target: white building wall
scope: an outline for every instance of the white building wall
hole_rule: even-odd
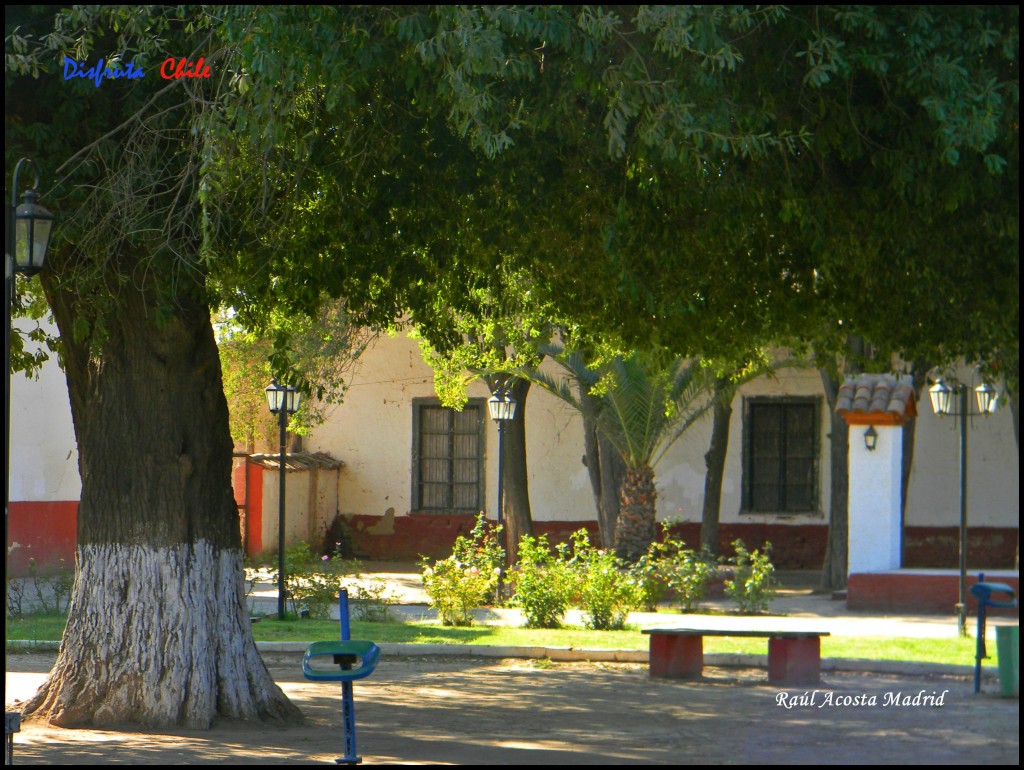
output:
[[[1019,453],[1014,435],[1012,414],[1008,406],[987,417],[976,417],[968,419],[968,526],[975,527],[1000,527],[1017,526],[1019,519]],[[906,526],[959,526],[960,500],[959,417],[936,417],[925,393],[918,407],[916,445],[907,504]]]
[[[900,483],[902,456],[902,426],[876,425],[877,449],[869,450],[865,447],[864,434],[867,429],[865,425],[851,425],[849,433],[848,548],[848,574],[898,569],[901,565],[901,547],[902,533],[900,517]]]
[[[57,362],[53,354],[44,364],[37,380],[20,373],[11,376],[10,496],[11,501],[51,502],[76,501],[80,498],[81,486],[78,468],[77,446],[74,434],[66,379]]]
[[[313,469],[286,472],[285,486],[285,537],[286,547],[305,542],[317,549],[337,510],[338,469]],[[263,483],[262,495],[263,507],[261,539],[265,549],[277,550],[280,510],[280,474],[278,469],[267,468],[262,475]]]
[[[776,376],[745,384],[734,401],[720,517],[722,523],[828,525],[830,422],[818,372],[813,369],[781,369]],[[306,443],[310,450],[329,452],[347,463],[340,473],[339,510],[345,514],[407,515],[411,504],[412,398],[434,396],[432,372],[422,359],[417,343],[402,335],[382,339],[361,359],[345,401]],[[754,396],[812,396],[821,398],[819,425],[818,510],[805,514],[779,515],[742,513],[743,398]],[[533,515],[537,521],[580,521],[594,518],[594,505],[586,469],[582,464],[583,446],[581,421],[569,406],[534,386],[527,401],[527,457]],[[986,420],[978,418],[970,438],[971,526],[1017,526],[1019,490],[1016,449],[1009,410],[1003,410]],[[955,526],[959,520],[957,438],[952,420],[935,418],[927,403],[920,403],[915,461],[906,520],[907,526]],[[656,467],[659,518],[687,522],[700,522],[705,470],[704,456],[710,440],[711,421],[710,413],[681,438]],[[486,484],[489,516],[493,518],[496,507],[497,431],[488,420]],[[470,397],[488,398],[489,392],[481,381],[469,386]]]
[[[412,398],[433,396],[433,378],[414,341],[402,336],[383,339],[361,360],[344,404],[336,408],[329,422],[315,430],[306,445],[312,451],[326,451],[347,464],[339,473],[338,509],[344,513],[407,515],[411,506]],[[81,487],[66,381],[55,360],[50,360],[38,379],[12,376],[11,501],[78,501]],[[536,520],[577,521],[594,518],[594,506],[586,470],[581,461],[583,449],[581,422],[568,406],[534,386],[528,399],[527,434],[531,499]],[[987,418],[974,418],[969,429],[969,506],[971,527],[1017,527],[1019,516],[1019,457],[1009,408]],[[934,416],[926,400],[918,404],[917,441],[905,525],[956,527],[959,521],[958,420]],[[722,523],[827,524],[829,420],[822,401],[819,478],[820,513],[785,517],[741,513],[743,410],[742,397],[756,395],[822,395],[817,371],[788,369],[773,377],[744,385],[733,405],[721,514]],[[656,467],[660,518],[691,522],[700,521],[704,479],[704,457],[710,437],[710,415],[692,428]],[[490,516],[496,508],[497,431],[488,420],[486,486]],[[470,396],[488,398],[486,386],[478,381],[470,387]],[[276,501],[276,485],[266,493]]]

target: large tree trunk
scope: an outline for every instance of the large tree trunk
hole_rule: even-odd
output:
[[[524,379],[516,379],[512,387],[512,395],[518,403],[515,416],[505,430],[505,447],[506,455],[503,467],[504,478],[503,482],[504,504],[503,518],[506,527],[505,542],[510,563],[515,562],[518,551],[518,544],[522,537],[532,535],[532,524],[527,469],[526,434],[526,402],[530,391],[531,381]]]
[[[654,480],[654,472],[652,468],[646,466],[637,468],[627,468],[622,486],[619,517],[616,529],[616,539],[615,546],[617,554],[626,561],[634,562],[647,552],[648,548],[656,536],[656,503],[657,495]]]
[[[828,540],[822,570],[820,586],[823,590],[838,590],[846,587],[848,564],[848,494],[849,490],[848,447],[849,428],[842,416],[836,413],[835,408],[840,381],[824,369],[819,371],[825,393],[830,422],[830,460],[831,478]]]
[[[619,514],[622,483],[626,468],[621,456],[597,430],[595,422],[590,416],[596,408],[596,399],[588,393],[583,392],[580,397],[587,408],[583,413],[584,447],[585,453],[583,459],[584,464],[587,468],[595,503],[600,537],[603,547],[607,549],[615,548],[616,527]]]
[[[708,451],[705,455],[706,472],[702,515],[701,538],[701,547],[717,555],[721,494],[727,451],[732,408],[731,400],[724,399],[724,393],[731,383],[725,378],[718,378],[715,385],[712,432]]]
[[[150,726],[209,727],[215,718],[298,720],[302,716],[273,682],[254,645],[244,601],[242,556],[239,523],[230,485],[231,445],[217,351],[206,306],[183,300],[162,320],[142,290],[124,290],[116,316],[106,317],[103,347],[94,358],[86,343],[76,344],[72,325],[78,308],[58,289],[49,296],[61,334],[79,454],[82,491],[79,509],[76,575],[69,618],[55,666],[44,685],[26,706],[26,712],[65,727],[137,722]]]

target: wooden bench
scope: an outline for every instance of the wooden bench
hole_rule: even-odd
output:
[[[820,637],[830,635],[826,632],[799,630],[784,631],[770,630],[691,628],[646,629],[641,632],[650,635],[649,667],[651,677],[658,677],[687,679],[701,677],[703,667],[703,636],[768,637],[768,680],[773,683],[800,685],[817,683],[820,679]]]

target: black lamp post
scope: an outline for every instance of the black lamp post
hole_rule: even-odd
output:
[[[5,549],[8,544],[8,510],[10,498],[10,459],[11,351],[12,313],[15,295],[15,274],[20,273],[30,276],[39,273],[45,264],[54,217],[51,213],[37,203],[40,175],[35,162],[27,158],[21,158],[16,165],[13,177],[10,203],[5,203],[5,366],[7,374],[5,386]],[[5,729],[9,739],[5,756],[12,761],[13,745],[10,740],[20,725],[20,713],[5,711]],[[20,170],[27,164],[31,165],[35,174],[34,185],[24,193],[22,205],[17,204]]]
[[[967,635],[967,620],[966,597],[968,504],[967,499],[967,465],[968,443],[967,417],[977,415],[988,415],[995,411],[998,400],[997,391],[990,385],[984,384],[975,389],[978,411],[972,413],[968,396],[969,388],[960,382],[950,388],[940,378],[929,391],[933,411],[940,416],[948,415],[959,417],[960,448],[960,511],[959,534],[959,578],[958,603],[955,609],[958,619],[958,626],[961,637]],[[956,395],[957,402],[953,403]]]
[[[288,418],[298,410],[301,398],[298,388],[278,384],[277,380],[273,379],[271,383],[265,390],[270,410],[278,419],[280,445],[279,450],[279,528],[278,547],[279,551],[278,588],[278,620],[285,620],[285,512],[286,472],[286,442]]]
[[[13,177],[10,203],[5,204],[5,360],[7,375],[5,390],[5,548],[6,543],[9,494],[11,375],[11,352],[12,312],[15,296],[15,274],[20,273],[30,276],[40,273],[45,263],[54,217],[49,211],[36,203],[40,181],[38,168],[33,160],[23,157],[16,165]],[[17,204],[20,171],[26,164],[31,165],[35,174],[34,185],[24,192],[22,205]]]
[[[491,418],[498,424],[498,442],[497,522],[499,527],[503,527],[503,506],[504,499],[503,478],[504,454],[504,436],[506,424],[514,418],[517,405],[515,398],[511,395],[512,379],[497,381],[492,392],[492,396],[488,401],[488,407]],[[508,561],[507,534],[503,528],[502,533],[502,539],[505,546],[505,561],[502,565],[502,571],[499,577],[496,594],[501,599],[504,573]]]

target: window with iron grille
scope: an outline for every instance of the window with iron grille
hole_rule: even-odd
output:
[[[460,411],[441,406],[435,399],[415,399],[414,403],[412,508],[417,511],[460,513],[476,513],[484,509],[485,415],[486,403],[484,399],[473,399]]]
[[[820,508],[818,485],[819,451],[819,424],[820,398],[749,398],[744,401],[743,511],[774,513],[817,512]]]

